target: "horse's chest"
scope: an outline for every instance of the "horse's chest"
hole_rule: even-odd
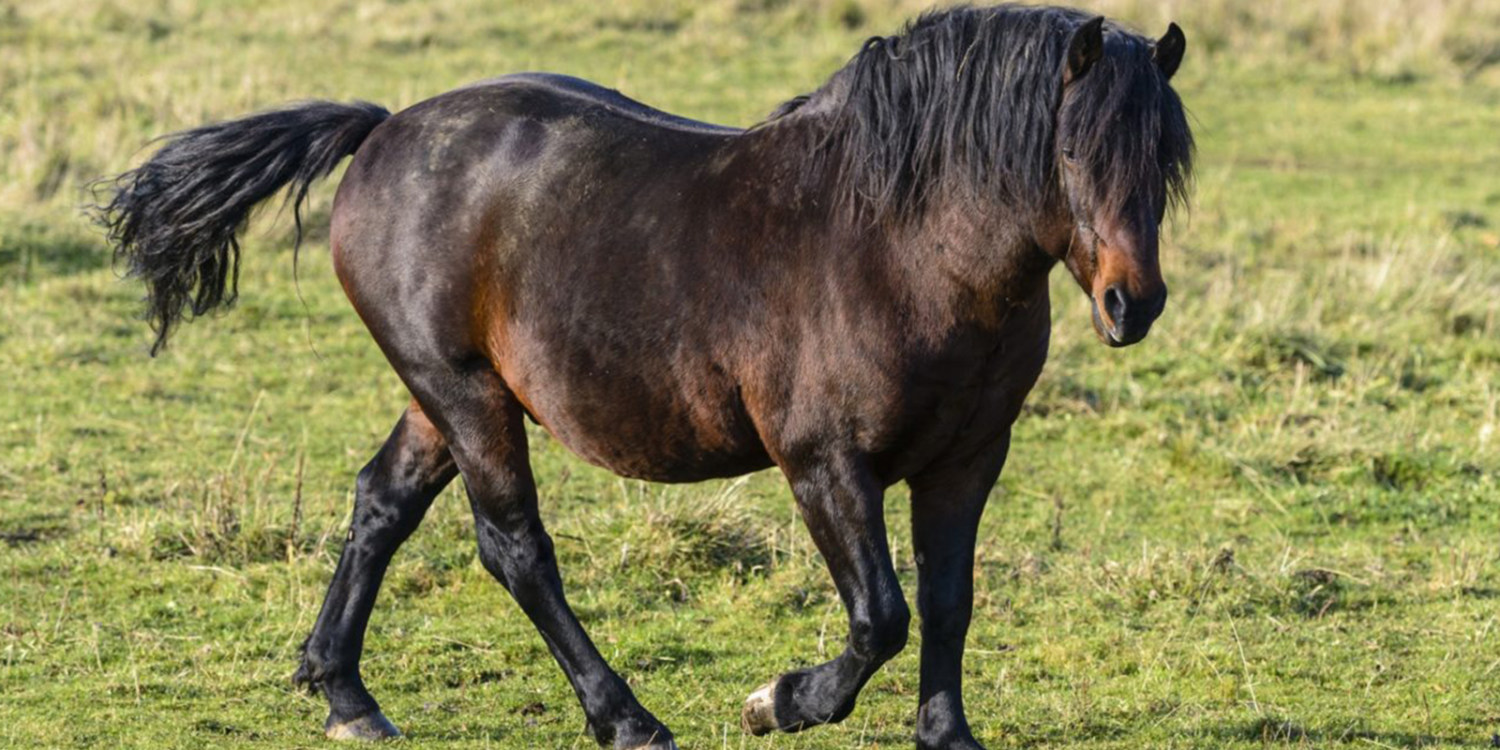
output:
[[[1048,330],[1046,325],[1017,325],[1005,330],[988,351],[969,352],[968,356],[942,359],[914,371],[909,377],[912,384],[902,405],[901,418],[893,424],[897,429],[879,439],[885,474],[891,482],[906,478],[946,453],[972,454],[995,444],[1011,427],[1043,367],[1047,352]]]

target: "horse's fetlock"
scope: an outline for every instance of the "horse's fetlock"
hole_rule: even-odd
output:
[[[293,682],[314,694],[319,693],[328,694],[330,687],[334,687],[341,676],[354,671],[342,665],[329,644],[317,642],[310,638],[303,644],[300,664],[293,676]]]
[[[308,651],[304,650],[298,667],[292,678],[293,684],[302,688],[309,694],[316,694],[322,691],[322,685],[326,672],[322,661],[312,656]]]

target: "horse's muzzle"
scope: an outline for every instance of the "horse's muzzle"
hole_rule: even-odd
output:
[[[1112,347],[1123,347],[1136,343],[1145,338],[1154,322],[1164,309],[1167,297],[1166,286],[1161,286],[1158,292],[1148,297],[1133,298],[1124,284],[1112,284],[1092,300],[1092,316],[1096,331],[1103,342]]]

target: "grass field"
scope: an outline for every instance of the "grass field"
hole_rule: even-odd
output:
[[[1193,113],[1201,161],[1193,209],[1173,220],[1162,255],[1173,301],[1146,343],[1114,352],[1095,342],[1085,301],[1064,273],[1054,274],[1054,353],[1022,420],[983,529],[966,682],[975,733],[992,748],[1487,748],[1500,726],[1500,17],[1493,1],[1110,2],[1100,5],[1158,33],[1169,16],[1183,21],[1190,51],[1176,84]],[[99,235],[79,216],[88,179],[136,164],[151,136],[303,97],[364,98],[396,109],[474,79],[521,69],[586,76],[671,111],[741,126],[822,81],[870,35],[889,31],[917,5],[866,0],[751,0],[497,3],[43,0],[0,4],[0,745],[24,747],[322,747],[323,700],[298,693],[288,681],[341,544],[356,472],[382,441],[407,398],[343,298],[321,245],[334,179],[315,192],[312,239],[294,279],[287,218],[268,211],[248,235],[241,302],[232,313],[183,328],[165,355],[149,360],[138,285],[118,280]],[[736,723],[744,694],[776,673],[836,653],[844,635],[843,610],[778,473],[671,489],[621,480],[586,466],[539,432],[532,437],[543,502],[572,602],[605,653],[686,748],[908,747],[918,686],[915,647],[885,667],[847,723],[792,736],[745,738]],[[455,484],[394,563],[372,622],[363,672],[413,747],[591,747],[572,693],[524,616],[477,563],[466,502]],[[903,585],[914,591],[904,488],[892,489],[887,510]]]

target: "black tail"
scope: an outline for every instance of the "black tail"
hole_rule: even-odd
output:
[[[129,275],[143,279],[147,286],[146,315],[157,335],[151,350],[154,357],[188,307],[195,318],[221,305],[230,305],[236,299],[240,250],[236,236],[254,207],[290,183],[287,201],[292,204],[298,244],[301,238],[301,206],[312,182],[329,174],[341,159],[354,153],[371,131],[391,114],[383,108],[363,101],[349,104],[316,101],[167,136],[167,144],[142,165],[104,183],[109,200],[93,209],[95,220],[106,229],[117,259],[126,262]]]

